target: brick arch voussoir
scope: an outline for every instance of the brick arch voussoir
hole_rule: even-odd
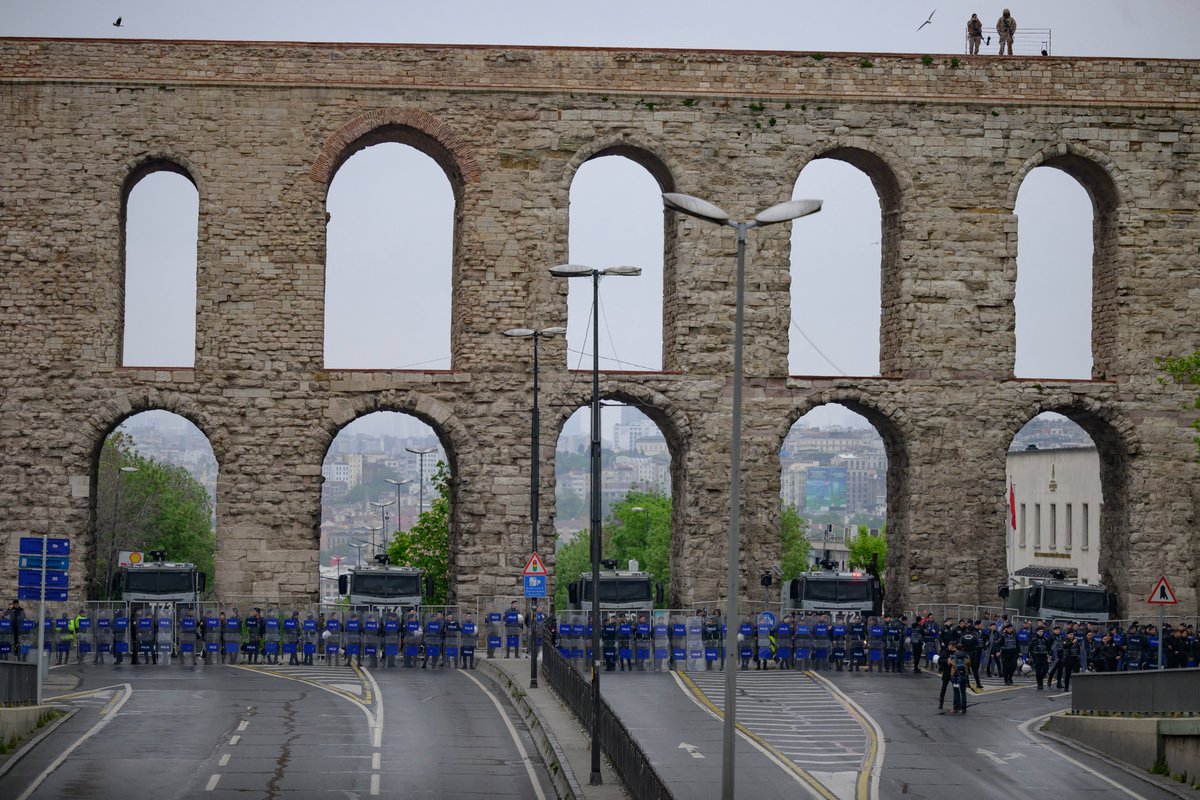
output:
[[[424,134],[438,143],[449,153],[457,169],[458,176],[464,184],[477,183],[481,180],[481,171],[477,157],[464,138],[445,122],[420,109],[378,108],[361,113],[328,136],[310,169],[309,176],[312,181],[328,186],[342,160],[343,153],[355,142],[378,128],[392,126],[407,127]]]
[[[609,155],[619,155],[628,158],[646,169],[659,184],[662,192],[676,191],[676,176],[682,174],[682,169],[665,149],[658,144],[628,133],[602,137],[586,142],[566,163],[561,186],[568,191],[581,165],[593,159]]]
[[[913,195],[913,180],[902,159],[872,138],[845,136],[841,137],[821,137],[806,147],[798,149],[793,160],[794,174],[798,177],[805,167],[815,161],[822,159],[842,160],[867,174],[880,196],[881,206],[885,201],[879,184],[893,183],[897,196],[893,201],[902,207],[904,198]],[[878,162],[866,164],[844,157],[855,152],[862,153],[868,161]],[[882,208],[884,213],[894,209]]]
[[[1127,178],[1107,154],[1077,142],[1061,142],[1044,146],[1028,157],[1013,174],[1009,183],[1006,200],[1006,207],[1015,214],[1017,196],[1023,183],[1030,172],[1039,167],[1046,166],[1055,159],[1067,156],[1073,156],[1090,162],[1100,168],[1107,178],[1114,194],[1113,200],[1119,208],[1128,207],[1132,193]],[[1094,188],[1085,185],[1085,189],[1091,194]]]
[[[1142,451],[1142,445],[1136,427],[1113,402],[1074,394],[1063,390],[1013,407],[1000,421],[1010,440],[1031,420],[1043,412],[1059,413],[1079,424],[1075,418],[1079,416],[1102,423],[1124,455],[1133,456]]]
[[[225,462],[229,444],[223,424],[200,403],[188,396],[173,391],[152,390],[138,393],[126,393],[113,396],[98,404],[79,428],[77,453],[88,463],[81,465],[91,471],[93,460],[106,439],[118,426],[131,417],[144,412],[160,410],[170,412],[186,419],[197,427],[206,438],[219,465]]]
[[[183,152],[169,148],[159,148],[138,153],[126,159],[121,166],[121,190],[123,198],[127,198],[132,189],[144,178],[157,172],[170,172],[186,178],[196,189],[201,199],[205,196],[204,185],[205,177],[199,165]]]
[[[902,405],[890,398],[881,398],[869,392],[847,387],[829,389],[813,394],[807,395],[790,407],[785,415],[777,420],[775,427],[774,444],[776,450],[781,449],[792,426],[805,415],[818,407],[830,404],[841,404],[866,417],[884,439],[888,441],[902,453],[906,453],[913,426],[908,414]]]
[[[382,393],[358,396],[351,402],[327,414],[324,430],[326,440],[322,452],[327,453],[335,438],[346,425],[364,416],[378,412],[395,412],[410,415],[431,426],[446,451],[452,471],[457,471],[456,463],[463,453],[470,450],[473,439],[468,428],[448,404],[419,392],[400,390],[389,390]]]
[[[641,384],[616,380],[607,380],[601,376],[600,397],[605,400],[617,400],[637,407],[659,427],[668,443],[672,458],[682,458],[692,437],[693,424],[688,414],[678,408],[678,403],[663,393]],[[573,391],[556,393],[551,399],[543,401],[545,405],[556,409],[553,427],[559,437],[568,419],[578,410],[590,405],[591,393],[589,388],[585,391]]]

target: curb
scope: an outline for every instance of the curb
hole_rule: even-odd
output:
[[[1044,724],[1033,730],[1036,734],[1051,740],[1058,744],[1101,761],[1157,788],[1167,793],[1180,798],[1194,798],[1198,795],[1185,784],[1180,784],[1145,771],[1068,737],[1045,729]]]
[[[60,726],[69,720],[79,711],[76,707],[67,711],[53,722],[45,727],[37,736],[27,742],[23,746],[0,763],[0,777],[4,776],[11,769],[26,755],[30,752],[44,739],[54,732]],[[43,706],[50,706],[46,702]]]
[[[558,798],[562,800],[582,800],[584,795],[565,754],[554,735],[535,706],[529,703],[524,688],[517,685],[508,673],[485,660],[478,660],[478,664],[493,682],[498,685],[514,705],[525,721],[535,745],[548,770]],[[547,686],[543,691],[553,691]]]

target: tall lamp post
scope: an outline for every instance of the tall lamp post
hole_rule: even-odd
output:
[[[116,556],[115,541],[117,523],[120,507],[120,497],[122,482],[122,474],[137,472],[139,468],[130,466],[122,466],[117,473],[113,507],[113,512],[110,537],[110,552],[108,562],[104,596],[111,601],[112,597],[112,590],[111,585]]]
[[[600,709],[599,659],[600,649],[599,577],[601,537],[601,469],[599,367],[598,296],[600,278],[604,276],[636,276],[641,274],[641,268],[630,266],[616,266],[605,269],[595,269],[587,266],[566,264],[550,268],[552,276],[566,278],[591,277],[593,288],[592,320],[593,342],[593,375],[591,405],[590,498],[590,544],[592,568],[591,594],[592,654],[592,677],[591,766],[590,785],[602,784],[599,731]]]
[[[401,516],[401,486],[411,483],[411,479],[402,480],[398,480],[387,478],[385,482],[394,486],[396,491],[396,520],[397,530],[399,530],[402,523]],[[386,532],[383,534],[386,536]]]
[[[419,463],[419,503],[418,516],[423,513],[424,509],[423,503],[424,493],[424,456],[436,452],[436,448],[419,448],[405,447],[408,452],[418,455]]]
[[[740,516],[741,426],[743,369],[742,358],[743,343],[745,254],[746,234],[750,228],[790,221],[819,211],[822,205],[820,200],[796,200],[778,204],[761,211],[750,220],[734,221],[720,208],[702,199],[680,193],[664,193],[662,197],[666,209],[683,213],[702,220],[735,228],[737,232],[735,324],[732,407],[731,471],[730,484],[731,505],[728,548],[727,602],[726,622],[728,631],[736,631],[739,622],[738,599],[738,568]],[[723,724],[722,800],[734,800],[734,758],[736,703],[736,669],[727,669],[725,675],[725,710]]]
[[[381,525],[377,528],[370,528],[372,531],[372,546],[375,547],[374,531],[386,531],[389,515],[387,509],[394,501],[380,502],[371,501],[370,505],[379,509],[381,516]]]
[[[540,338],[558,336],[566,333],[566,327],[550,327],[538,330],[523,328],[510,329],[504,332],[503,336],[521,338],[531,338],[533,343],[533,380],[532,403],[531,442],[530,513],[531,525],[531,552],[536,554],[538,549],[539,497],[539,464],[540,460],[539,429],[539,375],[538,344]],[[531,631],[530,642],[530,688],[538,688],[537,673],[537,632],[536,615],[532,601],[528,605],[526,617]]]
[[[640,506],[632,506],[629,511],[636,513],[641,514],[643,525],[643,530],[642,534],[643,538],[641,543],[644,550],[648,543],[649,511],[645,508]]]
[[[379,526],[367,526],[367,529],[370,533],[370,540],[369,545],[372,551],[371,556],[374,557],[375,553],[378,551],[379,547],[376,543],[376,532],[382,533],[385,530],[383,525]],[[385,513],[385,520],[386,518],[386,511]]]

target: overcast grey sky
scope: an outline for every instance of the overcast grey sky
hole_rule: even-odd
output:
[[[168,2],[161,0],[0,0],[0,35],[664,47],[937,53],[961,53],[964,20],[977,11],[990,30],[1003,5],[953,0],[857,0],[853,3],[684,0],[616,0],[589,4],[544,0],[461,0],[453,4],[295,0]],[[430,160],[408,148],[394,145],[372,148],[348,161],[331,188],[326,353],[329,366],[448,367],[448,286],[449,188]],[[821,217],[795,223],[794,241],[790,372],[794,374],[874,375],[878,370],[879,205],[865,177],[843,164],[811,164],[799,178],[796,194],[825,200]],[[1090,369],[1090,207],[1080,186],[1054,170],[1038,170],[1029,177],[1020,195],[1017,375],[1033,377],[1087,377]],[[639,168],[621,159],[603,159],[582,169],[572,190],[571,259],[598,266],[632,262],[647,270],[641,278],[612,278],[602,285],[601,354],[608,368],[658,368],[661,364],[661,215],[655,183]],[[172,264],[188,269],[187,227],[195,228],[195,198],[177,183],[162,196],[147,184],[142,237],[130,227],[130,276],[139,283],[126,302],[130,312],[126,364],[191,364],[194,331],[164,335],[165,323],[194,309],[195,279],[165,278]],[[1189,0],[1042,0],[1008,4],[1023,29],[1052,28],[1054,55],[1196,58],[1199,54],[1200,3]],[[588,293],[578,285],[571,290],[569,343],[573,351],[584,350]],[[615,201],[635,230],[591,210]],[[932,25],[915,30],[935,7]],[[181,246],[168,247],[171,226]],[[763,207],[786,198],[763,197]],[[555,320],[527,320],[530,325],[552,324]]]

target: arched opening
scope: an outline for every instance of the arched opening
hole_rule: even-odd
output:
[[[569,262],[600,268],[622,265],[641,267],[642,275],[603,281],[599,305],[600,368],[607,371],[662,371],[670,356],[664,355],[664,291],[670,256],[665,250],[664,215],[662,204],[663,179],[634,159],[629,151],[605,151],[580,166],[570,186],[569,229]],[[568,289],[568,362],[571,366],[590,365],[593,339],[592,323],[593,287],[586,280],[571,280]]]
[[[122,367],[144,366],[189,368],[195,365],[197,272],[199,193],[189,174],[176,164],[156,161],[139,169],[127,181],[123,203],[124,271]]]
[[[206,590],[211,596],[219,591],[220,579],[215,561],[218,464],[208,437],[194,424],[182,416],[163,410],[149,410],[127,417],[102,442],[96,453],[92,540],[93,563],[88,582],[88,596],[94,599],[114,597],[112,578],[122,567],[145,559],[152,550],[162,551],[167,561],[194,564],[206,577]]]
[[[795,375],[878,375],[897,350],[887,323],[897,304],[898,278],[895,273],[899,243],[899,189],[894,174],[878,156],[855,148],[838,148],[825,153],[805,166],[797,179],[792,197],[796,199],[814,197],[824,201],[819,225],[793,225],[791,243],[791,314],[789,328],[789,373]]]
[[[1093,202],[1083,182],[1074,176],[1071,169],[1046,166],[1032,170],[1021,183],[1015,209],[1018,220],[1017,280],[1015,289],[1016,343],[1014,373],[1016,377],[1089,379],[1094,375],[1093,344],[1095,336],[1093,312],[1093,263],[1105,253],[1095,251],[1103,230],[1094,217]]]
[[[674,457],[676,447],[662,413],[645,406],[606,402],[601,413],[601,558],[616,560],[618,569],[626,570],[634,560],[641,571],[652,573],[651,588],[657,583],[670,588],[673,557],[672,536],[675,514],[672,500],[679,478]],[[591,477],[591,410],[585,406],[575,411],[562,426],[557,443],[555,459],[556,608],[568,609],[568,585],[591,568],[590,539]]]
[[[1106,618],[1111,609],[1105,591],[1118,597],[1127,585],[1128,530],[1125,525],[1126,449],[1110,424],[1092,412],[1075,408],[1058,408],[1035,416],[1014,436],[1007,454],[1007,475],[1003,522],[1006,535],[1010,596],[1004,603],[1012,612],[1035,617],[1057,617],[1067,619]],[[1029,590],[1048,586],[1055,591],[1035,593]],[[1083,591],[1070,590],[1071,585],[1078,585]]]
[[[782,534],[781,567],[785,582],[827,560],[838,570],[870,566],[861,556],[875,547],[879,553],[879,569],[884,572],[887,562],[886,540],[888,477],[888,456],[883,438],[866,418],[839,404],[827,404],[811,410],[792,425],[780,449]],[[878,538],[878,542],[854,542],[861,534]]]
[[[433,591],[424,601],[436,605],[446,604],[451,588],[454,542],[452,521],[453,473],[451,458],[436,430],[419,418],[401,412],[381,411],[363,415],[343,427],[332,441],[322,463],[321,527],[319,568],[322,599],[334,602],[338,599],[337,577],[352,567],[376,565],[376,556],[387,553],[394,565],[419,567],[425,576],[433,577]]]
[[[324,362],[329,369],[449,369],[451,365],[451,324],[456,202],[454,189],[443,162],[419,148],[424,139],[403,145],[380,134],[353,150],[337,169],[328,190]]]

